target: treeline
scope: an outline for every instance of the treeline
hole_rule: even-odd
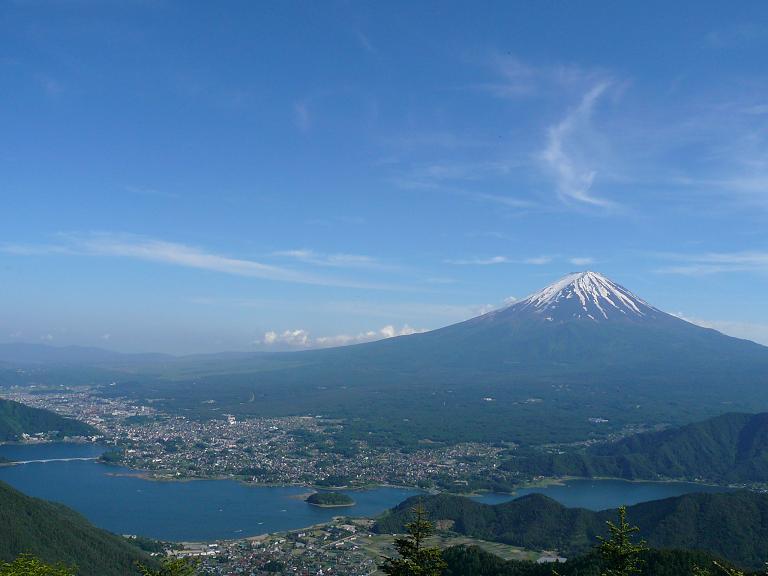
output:
[[[754,414],[731,413],[677,428],[633,435],[614,443],[598,445],[579,453],[551,454],[531,450],[518,452],[502,467],[524,475],[596,477],[612,477],[628,479],[679,479],[702,480],[720,483],[768,482],[768,413]]]
[[[414,497],[403,502],[377,521],[373,529],[380,533],[402,533],[413,506],[421,501],[428,519],[444,529],[475,538],[538,550],[556,550],[569,558],[588,552],[596,540],[606,534],[606,521],[616,514],[615,509],[597,512],[576,508],[568,508],[543,495],[534,494],[497,505],[485,505],[468,498],[444,495]],[[627,510],[652,548],[702,550],[742,566],[757,568],[765,561],[768,548],[768,495],[744,491],[716,494],[692,494],[634,505]]]
[[[442,576],[553,576],[554,572],[561,576],[601,576],[605,574],[606,564],[597,551],[571,559],[564,563],[539,563],[527,561],[505,560],[488,552],[477,546],[455,546],[443,551],[442,556],[448,566]],[[639,567],[638,576],[695,576],[697,567],[713,567],[717,559],[711,555],[697,551],[649,549],[639,554]]]
[[[0,562],[0,576],[81,576],[82,572],[76,567],[59,562],[55,563],[48,563],[31,554],[21,554],[9,562]],[[137,561],[130,574],[138,576],[199,576],[197,563],[191,559],[166,557],[154,566],[148,566]]]
[[[651,549],[639,536],[640,528],[629,523],[626,506],[617,509],[616,520],[606,520],[606,536],[597,538],[589,552],[575,559],[565,560],[555,557],[556,562],[506,561],[475,546],[458,546],[443,550],[428,544],[427,540],[434,531],[434,524],[427,519],[427,513],[422,503],[418,502],[410,511],[410,521],[403,526],[407,534],[395,538],[394,547],[398,556],[383,557],[384,562],[378,567],[389,576],[688,576],[713,576],[713,569],[723,576],[747,576],[743,572],[707,554],[695,551]]]

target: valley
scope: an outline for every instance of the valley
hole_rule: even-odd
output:
[[[251,356],[136,358],[98,354],[83,379],[71,365],[45,360],[46,348],[36,347],[30,354],[43,355],[33,364],[20,365],[0,389],[6,402],[49,423],[47,429],[17,427],[15,439],[27,442],[0,446],[0,457],[13,461],[0,467],[0,479],[35,496],[66,503],[103,529],[171,542],[197,542],[174,552],[204,558],[209,574],[223,574],[239,565],[308,570],[328,563],[340,574],[355,573],[354,565],[375,572],[374,550],[391,550],[387,533],[401,531],[396,510],[409,509],[416,494],[434,514],[440,545],[479,545],[486,551],[512,545],[501,557],[523,559],[585,554],[599,533],[604,510],[628,503],[648,534],[643,505],[722,493],[725,499],[734,488],[768,489],[768,420],[765,414],[734,413],[730,408],[768,406],[760,391],[768,349],[700,328],[659,311],[598,274],[586,273],[566,278],[509,307],[440,330],[351,347],[301,353]],[[444,511],[453,508],[482,518],[497,509],[514,509],[530,501],[540,514],[551,509],[553,525],[576,514],[588,529],[569,539],[551,536],[520,519],[498,521],[508,530],[512,524],[539,531],[538,539],[497,534]],[[759,561],[757,550],[746,556],[703,540],[704,549],[743,565]],[[715,382],[727,370],[743,401],[723,403]],[[684,545],[655,537],[654,546]],[[49,444],[59,438],[79,440],[80,444]],[[307,488],[333,491],[317,493],[305,502]],[[84,442],[83,430],[101,445]],[[671,376],[675,384],[657,393]],[[447,494],[471,494],[471,500]],[[395,511],[372,522],[389,508]]]

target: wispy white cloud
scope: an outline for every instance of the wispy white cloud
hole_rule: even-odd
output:
[[[756,104],[744,107],[742,110],[742,113],[750,115],[763,115],[768,114],[768,103],[763,103],[761,104]]]
[[[241,276],[293,283],[359,288],[392,290],[401,288],[383,284],[372,284],[341,278],[317,275],[300,270],[267,264],[250,259],[237,258],[215,253],[195,246],[132,235],[119,235],[108,233],[92,233],[84,235],[61,235],[62,244],[18,244],[10,243],[0,244],[0,252],[22,255],[34,255],[55,254],[120,257]]]
[[[716,48],[729,48],[737,46],[745,46],[768,41],[768,26],[760,22],[744,22],[722,27],[712,31],[707,35],[707,39],[712,46]]]
[[[707,192],[716,194],[726,200],[746,207],[764,207],[768,205],[768,150],[764,156],[750,158],[744,157],[739,158],[740,167],[731,167],[723,168],[723,174],[715,177],[681,177],[673,179],[673,183],[681,185],[699,192]]]
[[[42,89],[48,96],[55,97],[65,92],[65,88],[62,83],[53,77],[41,74],[37,74],[35,78]]]
[[[293,250],[284,250],[272,252],[273,256],[289,258],[297,261],[323,267],[348,268],[363,268],[386,269],[392,268],[393,266],[383,263],[374,257],[365,255],[340,253],[328,254],[321,253],[308,249],[295,249]]]
[[[534,201],[511,196],[496,194],[491,194],[479,192],[461,191],[460,194],[475,200],[504,206],[509,208],[524,209],[540,208],[540,205],[535,202]]]
[[[0,252],[13,255],[24,256],[47,255],[55,254],[74,255],[80,253],[72,247],[62,245],[52,244],[31,244],[7,242],[8,243],[0,243]]]
[[[368,35],[359,30],[355,31],[355,36],[358,42],[363,49],[368,52],[373,54],[376,53],[376,49],[370,39]]]
[[[272,331],[265,332],[263,339],[255,343],[271,346],[278,344],[286,344],[290,346],[307,347],[310,342],[310,335],[308,331],[303,329],[295,329],[291,330],[286,330],[281,333],[279,333]]]
[[[487,178],[508,175],[519,162],[509,161],[482,161],[478,162],[462,161],[436,162],[419,163],[408,166],[393,178],[394,184],[405,189],[443,189],[451,185],[457,186],[460,184],[465,186],[467,182],[477,182]]]
[[[536,257],[524,258],[521,262],[525,264],[538,265],[544,265],[550,263],[553,259],[549,256],[540,256]]]
[[[308,100],[302,100],[304,101],[295,102],[293,110],[294,118],[294,122],[296,126],[300,131],[305,132],[309,131],[312,126],[312,117],[310,109],[310,104]]]
[[[568,262],[576,266],[584,266],[592,264],[596,261],[591,257],[573,257],[568,259]]]
[[[481,266],[505,264],[517,264],[544,265],[552,262],[553,258],[550,256],[540,256],[524,258],[512,258],[501,255],[487,257],[477,257],[465,259],[450,259],[443,262],[455,265],[477,265]]]
[[[339,334],[328,336],[321,336],[313,337],[309,331],[304,329],[292,329],[281,332],[271,331],[266,332],[261,340],[255,342],[253,344],[272,347],[307,348],[322,348],[364,343],[399,336],[403,336],[426,332],[426,329],[415,329],[406,324],[397,329],[394,325],[387,325],[377,330],[371,330],[354,334]]]
[[[425,131],[421,132],[409,132],[387,140],[387,143],[395,147],[399,150],[405,150],[410,151],[425,148],[432,149],[455,150],[479,148],[489,148],[495,144],[491,141],[447,131]]]
[[[391,302],[356,300],[323,301],[309,304],[308,309],[315,313],[331,314],[334,319],[350,317],[365,318],[379,318],[389,321],[393,319],[418,318],[420,323],[435,327],[461,321],[514,302],[515,298],[511,296],[500,303],[473,303],[463,304],[441,303],[430,301],[403,301]],[[207,296],[199,296],[186,300],[190,303],[203,306],[221,306],[274,311],[287,310],[294,314],[297,305],[294,300],[255,298],[226,298]]]
[[[658,256],[666,259],[679,262],[671,265],[660,267],[656,271],[660,273],[688,275],[694,276],[732,272],[768,272],[768,252],[754,251],[744,251],[740,252],[693,254],[662,254]]]
[[[588,159],[575,152],[583,144],[580,140],[583,131],[589,128],[594,108],[601,97],[611,85],[607,80],[597,84],[584,94],[578,106],[569,111],[561,121],[548,129],[547,144],[541,155],[544,164],[554,178],[558,195],[564,202],[572,202],[605,208],[613,206],[614,203],[593,193],[592,189],[597,173]]]
[[[550,96],[567,91],[580,91],[606,76],[605,71],[595,68],[587,68],[577,65],[570,64],[538,65],[526,62],[512,54],[494,54],[486,62],[496,77],[493,81],[479,84],[474,87],[500,98],[518,99],[528,97]]]
[[[513,260],[505,256],[500,256],[480,257],[465,259],[461,259],[445,260],[445,263],[456,265],[479,265],[483,266],[487,265],[508,264],[513,263]]]

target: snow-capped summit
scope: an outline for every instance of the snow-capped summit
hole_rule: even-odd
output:
[[[620,319],[640,320],[652,318],[662,313],[628,290],[599,273],[591,271],[568,274],[556,282],[512,305],[507,310],[521,313],[525,312],[534,313],[546,321],[559,322],[578,319],[597,322]]]

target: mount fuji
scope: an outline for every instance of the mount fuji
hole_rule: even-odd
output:
[[[590,378],[606,370],[630,372],[635,376],[665,371],[668,378],[688,380],[695,374],[711,379],[713,374],[722,372],[723,384],[746,370],[752,372],[756,365],[764,368],[768,385],[768,348],[749,341],[730,337],[711,329],[698,326],[656,308],[617,283],[596,272],[587,271],[568,275],[526,298],[506,307],[463,322],[432,331],[360,346],[356,354],[363,354],[372,362],[380,353],[397,351],[400,366],[419,366],[419,370],[435,369],[435,365],[453,366],[461,372],[485,373],[490,371],[512,375],[533,370],[550,374],[572,374]]]
[[[260,416],[320,414],[346,420],[345,434],[388,443],[408,444],[427,439],[431,441],[479,440],[532,442],[569,441],[616,432],[629,425],[681,424],[735,410],[755,412],[768,410],[768,348],[746,340],[734,338],[665,313],[599,273],[588,271],[568,275],[511,306],[433,331],[345,347],[288,353],[180,359],[171,375],[110,388],[113,394],[161,399],[156,404],[206,417],[224,413]]]
[[[588,319],[597,322],[622,320],[635,321],[646,321],[658,319],[663,313],[633,294],[625,288],[613,282],[601,274],[590,271],[570,274],[541,290],[510,306],[504,311],[508,314],[535,314],[547,321],[558,322]],[[491,317],[498,314],[492,312]]]

